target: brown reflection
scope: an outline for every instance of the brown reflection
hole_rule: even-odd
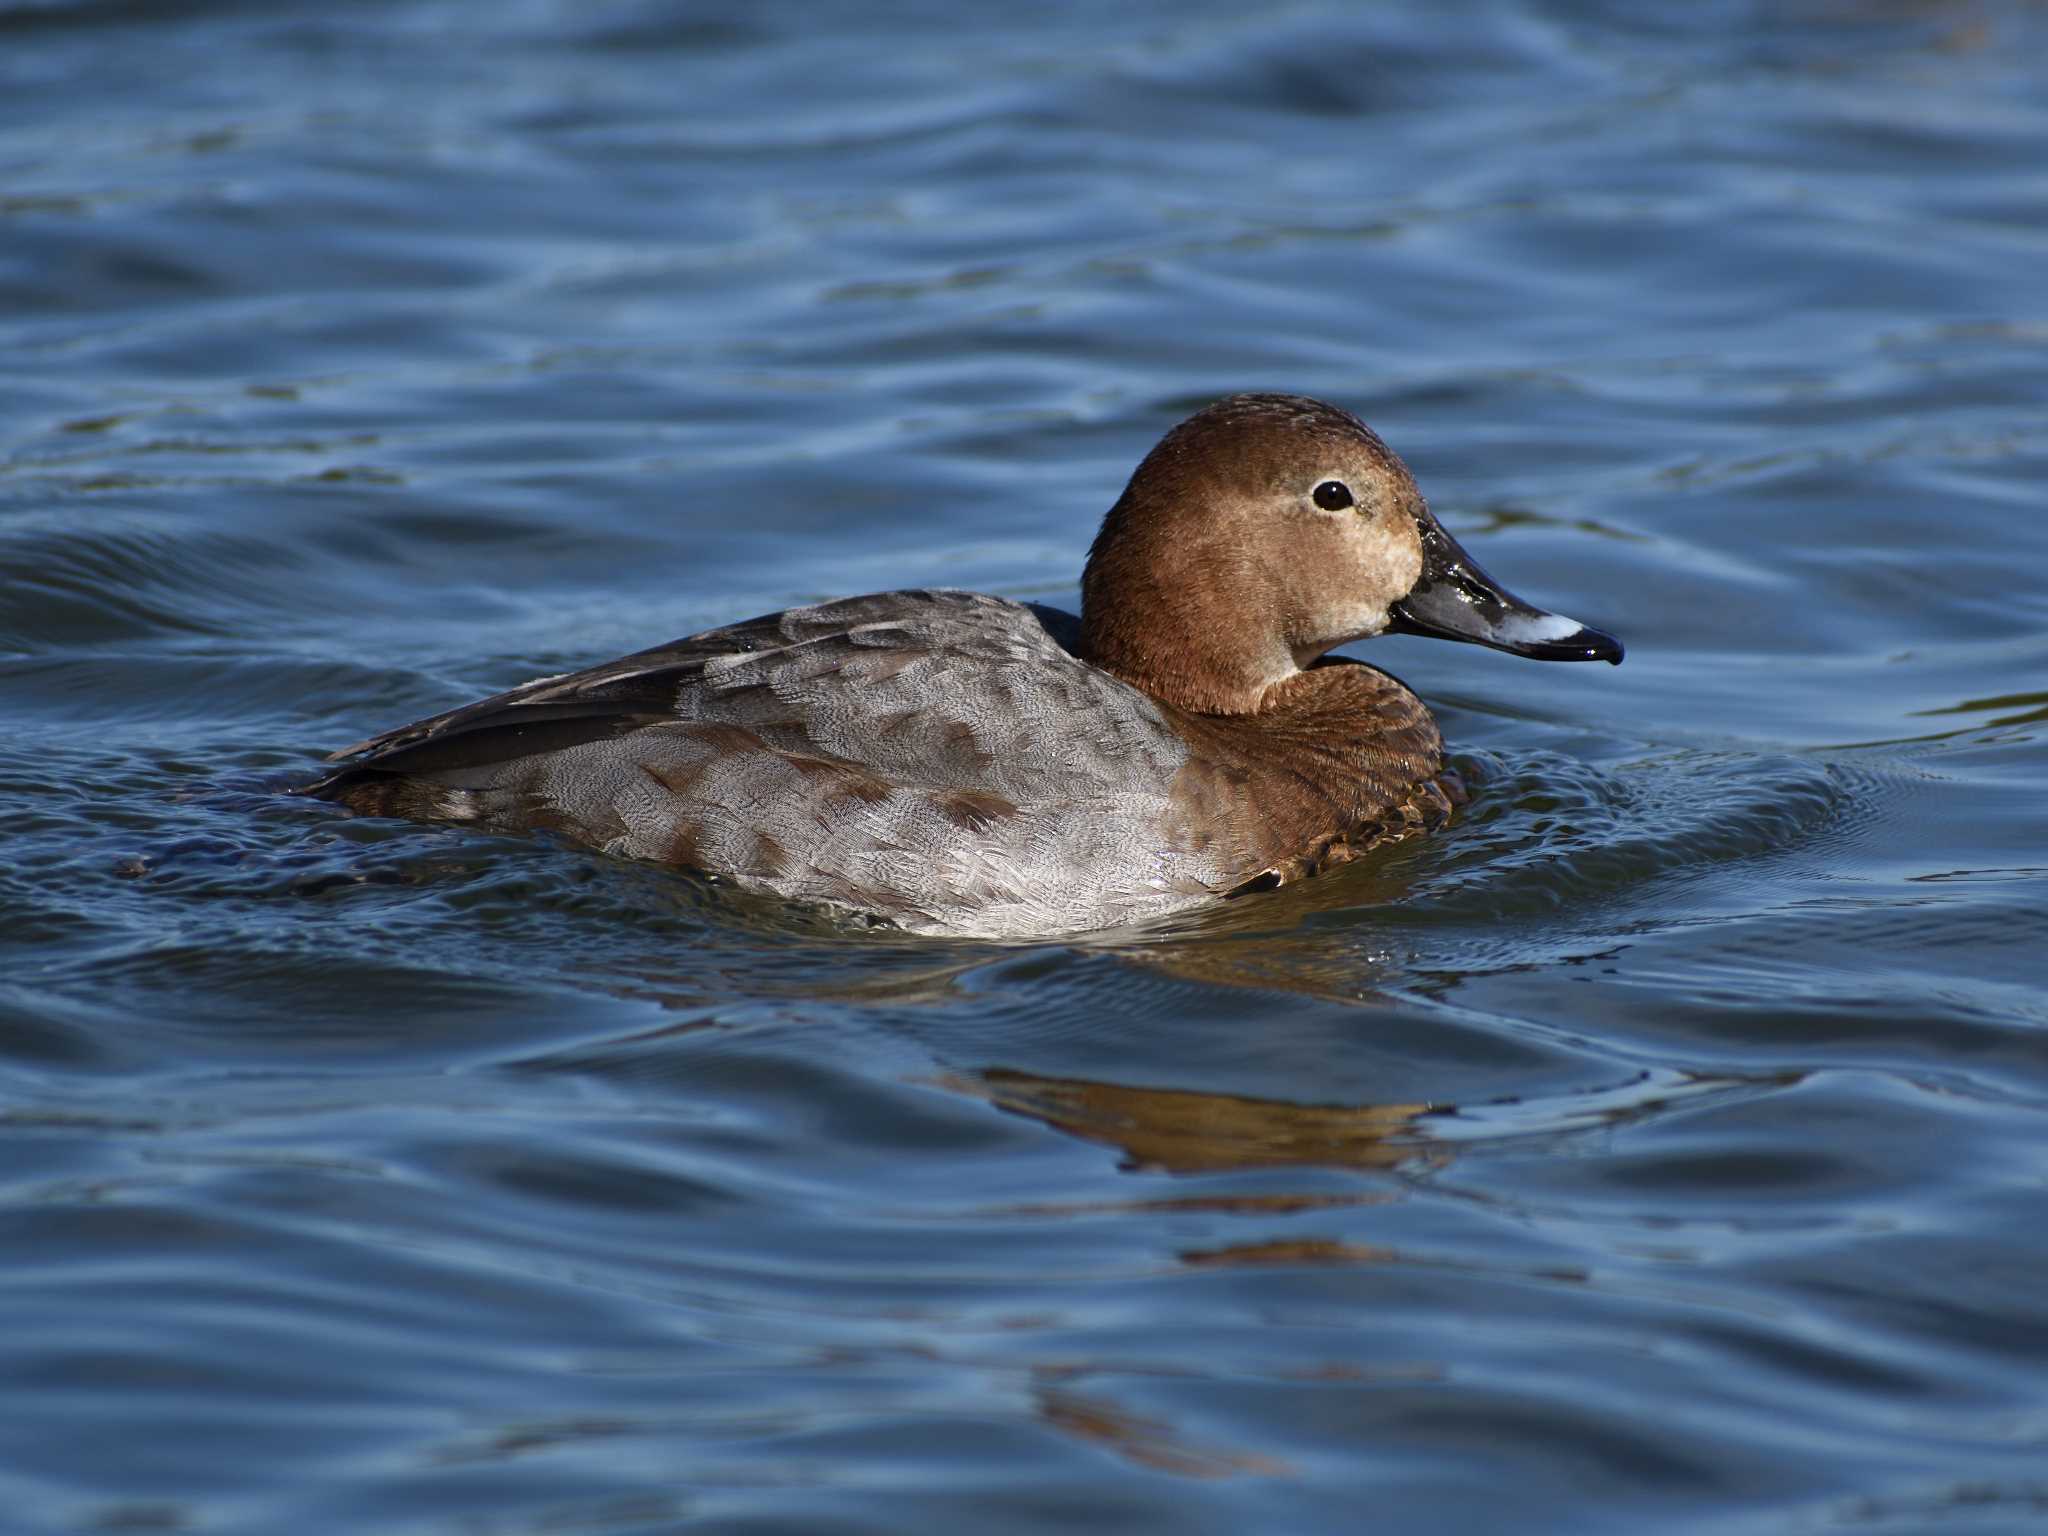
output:
[[[1228,1245],[1212,1249],[1183,1250],[1179,1256],[1183,1264],[1191,1268],[1204,1268],[1326,1265],[1387,1264],[1400,1261],[1395,1250],[1384,1247],[1351,1243],[1325,1238],[1304,1238]]]
[[[1999,727],[2048,721],[2048,693],[2028,692],[1969,699],[1955,705],[1907,712],[1913,717],[1928,717],[1967,714],[1984,714],[1992,716],[1981,724],[1988,727]]]
[[[1344,1004],[1376,1001],[1379,983],[1400,961],[1385,929],[1366,914],[1402,910],[1413,900],[1417,866],[1428,858],[1432,839],[1423,835],[1377,848],[1354,862],[1270,892],[1247,895],[1187,913],[1154,930],[1076,945],[1194,982],[1273,991]]]
[[[1208,1213],[1290,1215],[1311,1211],[1340,1210],[1388,1203],[1394,1196],[1383,1191],[1362,1191],[1350,1194],[1300,1194],[1272,1193],[1146,1198],[1110,1201],[1037,1202],[1011,1205],[1004,1208],[1013,1215],[1041,1217],[1069,1217],[1113,1212],[1164,1214]]]
[[[765,951],[757,928],[709,931],[692,951],[688,967],[620,965],[615,959],[589,968],[614,995],[678,1010],[704,1007],[734,994],[775,995],[864,1006],[946,1007],[963,1001],[962,978],[1031,949],[1105,956],[1191,982],[1265,990],[1347,1004],[1375,1001],[1390,958],[1343,929],[1299,927],[1316,914],[1399,904],[1409,890],[1351,875],[1348,867],[1312,879],[1183,916],[1159,931],[1055,938],[1028,944],[934,940],[879,933],[839,934],[814,944],[784,933]]]
[[[1432,1107],[1425,1104],[1310,1105],[1223,1093],[1138,1087],[1074,1078],[1052,1078],[996,1067],[970,1076],[947,1077],[944,1084],[1088,1142],[1120,1148],[1126,1169],[1189,1173],[1262,1168],[1312,1166],[1387,1169],[1425,1159],[1444,1160],[1446,1150],[1414,1139],[1413,1122]],[[1231,1206],[1266,1208],[1255,1196]]]
[[[1038,1414],[1051,1428],[1104,1448],[1136,1465],[1181,1476],[1210,1479],[1239,1475],[1285,1476],[1294,1470],[1284,1462],[1255,1454],[1190,1445],[1169,1425],[1128,1412],[1103,1401],[1064,1388],[1042,1385],[1033,1390]]]
[[[1124,946],[1117,950],[1119,958],[1190,982],[1281,992],[1322,1001],[1356,1004],[1380,1000],[1376,984],[1388,969],[1386,958],[1362,949],[1357,942],[1325,930],[1298,933],[1212,934],[1166,943]],[[1252,900],[1279,899],[1292,909],[1258,913],[1261,923],[1292,924],[1315,907],[1315,897],[1342,897],[1340,889],[1291,898],[1288,889]],[[1354,894],[1351,900],[1330,903],[1331,907],[1359,905]],[[1316,878],[1337,886],[1336,874]]]

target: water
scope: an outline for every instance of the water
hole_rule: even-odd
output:
[[[0,1222],[0,1508],[21,1532],[1265,1531],[2015,1531],[2048,1526],[2048,991],[2042,738],[2048,715],[2048,11],[2021,2],[1037,7],[998,21],[939,6],[292,4],[190,6],[0,2]],[[1624,636],[1624,668],[1558,668],[1412,639],[1366,649],[1431,699],[1479,794],[1457,826],[1298,887],[1115,945],[988,946],[869,936],[578,850],[343,818],[277,792],[331,746],[517,681],[793,602],[893,585],[949,584],[1068,604],[1093,524],[1158,431],[1201,401],[1252,386],[1314,392],[1359,410],[1407,458],[1453,532],[1516,591]]]

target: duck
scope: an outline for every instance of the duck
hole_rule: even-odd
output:
[[[670,866],[859,923],[943,936],[1031,940],[1119,929],[1287,885],[1447,822],[1466,797],[1428,706],[1393,675],[1335,650],[1388,633],[1436,636],[1543,661],[1623,660],[1615,636],[1525,602],[1494,581],[1435,518],[1404,462],[1352,412],[1307,396],[1247,392],[1214,402],[1172,427],[1142,459],[1092,541],[1081,580],[1081,613],[962,590],[911,589],[854,596],[751,618],[508,691],[371,737],[330,755],[331,770],[297,791],[356,814],[553,837],[624,858]]]

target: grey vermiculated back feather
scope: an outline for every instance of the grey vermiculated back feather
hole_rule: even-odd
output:
[[[611,852],[729,874],[790,899],[875,912],[913,929],[1019,935],[1098,928],[1168,912],[1210,897],[1239,875],[1210,854],[1162,851],[1158,829],[1170,817],[1169,790],[1189,751],[1152,699],[1072,656],[1046,627],[1073,633],[1072,617],[974,593],[910,591],[852,598],[737,624],[564,677],[545,679],[360,744],[351,761],[311,790],[361,809],[517,829],[554,827]],[[1106,884],[1089,871],[1122,872]]]

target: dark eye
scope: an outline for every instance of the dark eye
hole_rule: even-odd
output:
[[[1337,480],[1328,480],[1318,485],[1313,492],[1313,499],[1318,507],[1327,511],[1338,511],[1354,506],[1354,498],[1348,486]]]

